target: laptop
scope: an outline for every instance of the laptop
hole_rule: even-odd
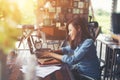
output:
[[[61,63],[61,61],[51,57],[43,57],[40,55],[44,54],[44,51],[51,51],[51,49],[49,48],[42,48],[42,47],[39,49],[35,49],[34,43],[32,37],[28,37],[28,39],[27,40],[30,51],[31,54],[35,54],[37,58],[38,63],[42,66],[45,65],[60,65]]]

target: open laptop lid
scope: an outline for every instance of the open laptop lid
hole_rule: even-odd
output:
[[[27,38],[28,46],[30,50],[30,53],[33,54],[34,54],[35,48],[33,40],[31,36]]]

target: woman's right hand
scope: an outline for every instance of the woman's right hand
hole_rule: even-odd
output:
[[[62,50],[60,49],[58,50],[54,50],[51,52],[55,53],[62,54]]]
[[[37,52],[36,55],[37,58],[44,58],[51,57],[50,53],[52,52],[47,51],[43,51],[41,52]]]

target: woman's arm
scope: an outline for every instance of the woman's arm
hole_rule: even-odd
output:
[[[70,46],[65,46],[67,47],[62,47],[61,49],[48,52],[48,51],[43,52],[41,56],[44,57],[52,57],[62,61],[63,54],[70,54],[68,53],[73,52],[72,50],[71,52]]]
[[[63,54],[62,50],[60,49],[56,50],[51,51],[54,53]]]
[[[75,48],[74,54],[70,56],[68,55],[63,55],[62,60],[64,62],[70,64],[74,64],[81,60],[88,52],[89,54],[90,47],[92,46],[93,42],[93,40],[88,39],[84,41],[81,45],[81,46],[76,49]],[[94,50],[93,49],[93,51],[94,51]]]
[[[61,60],[62,60],[62,56],[64,55],[57,54],[52,52],[47,54],[49,55],[47,56],[52,57],[56,59]]]
[[[62,49],[58,49],[60,50],[54,50],[50,51],[38,52],[40,53],[36,56],[40,56],[37,58],[41,57],[43,58],[46,57],[52,57],[56,59],[61,60],[62,58],[62,53],[63,55]]]

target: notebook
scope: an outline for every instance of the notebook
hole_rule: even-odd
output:
[[[53,65],[60,65],[62,62],[61,61],[54,58],[49,58],[51,57],[47,58],[40,58],[37,60],[40,66]]]

